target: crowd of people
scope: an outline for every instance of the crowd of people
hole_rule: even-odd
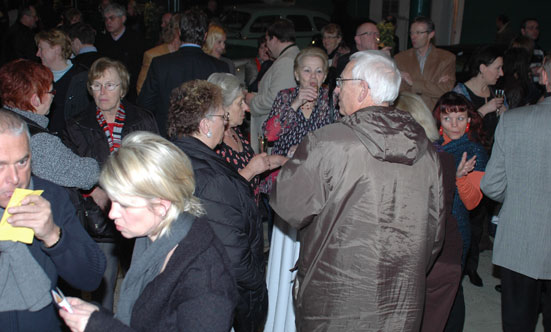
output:
[[[507,16],[498,17],[498,44],[479,47],[468,62],[465,82],[456,81],[456,55],[433,45],[436,28],[431,18],[420,16],[410,21],[411,48],[398,53],[397,47],[382,46],[376,22],[366,20],[357,27],[353,45],[347,45],[340,26],[332,22],[321,29],[323,45],[298,48],[293,21],[275,18],[258,43],[258,54],[245,63],[245,75],[239,76],[233,60],[225,57],[226,31],[216,16],[216,1],[209,1],[208,14],[197,7],[161,15],[159,44],[147,51],[140,39],[142,29],[133,0],[126,7],[104,0],[98,6],[104,24],[85,22],[77,8],[68,9],[58,27],[37,31],[38,13],[33,5],[21,7],[15,24],[4,34],[0,71],[0,236],[0,326],[10,331],[155,331],[159,330],[240,332],[347,331],[462,331],[465,322],[464,275],[474,286],[484,286],[477,270],[481,241],[491,235],[494,239],[493,263],[500,268],[503,331],[534,331],[540,311],[546,328],[551,327],[549,246],[551,207],[548,203],[551,145],[545,141],[551,124],[551,61],[537,44],[540,23],[534,19],[524,20],[517,36],[511,33]],[[57,309],[49,291],[58,287],[69,295]],[[13,236],[21,226],[33,232],[31,244]],[[117,276],[125,276],[116,295]]]

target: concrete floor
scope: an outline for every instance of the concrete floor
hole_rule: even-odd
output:
[[[477,287],[472,285],[469,281],[467,277],[463,280],[464,291],[466,307],[466,316],[464,330],[466,332],[497,332],[501,331],[501,301],[500,294],[493,288],[500,283],[499,279],[492,275],[493,267],[491,260],[492,250],[486,250],[480,254],[480,258],[478,272],[484,283],[484,287]],[[535,332],[544,332],[540,317],[540,321]]]

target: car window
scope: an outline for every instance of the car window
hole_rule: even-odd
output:
[[[256,19],[251,25],[250,28],[250,32],[255,33],[264,33],[269,26],[277,19],[281,16],[278,15],[271,15],[267,16],[261,16]]]
[[[290,20],[294,23],[295,31],[298,32],[310,32],[313,30],[309,20],[307,16],[301,15],[288,15],[286,18]]]
[[[244,12],[233,10],[231,10],[224,13],[221,18],[221,22],[226,29],[232,31],[240,31],[249,20],[251,16],[251,14]]]
[[[314,17],[313,20],[317,30],[320,31],[326,25],[330,22],[325,19],[320,17]]]

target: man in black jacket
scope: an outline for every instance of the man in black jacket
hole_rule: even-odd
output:
[[[32,243],[14,242],[5,239],[0,241],[0,324],[2,331],[61,331],[61,326],[49,290],[55,288],[59,276],[75,288],[90,291],[97,288],[102,278],[105,267],[105,257],[98,247],[83,229],[65,190],[55,184],[31,175],[31,152],[29,142],[29,131],[24,121],[12,111],[0,110],[0,205],[0,213],[4,215],[6,208],[11,215],[1,227],[0,234],[6,235],[7,224],[15,227],[28,227],[34,232]],[[8,204],[17,188],[44,191],[42,195],[29,195],[22,200],[20,205],[7,209]]]
[[[22,58],[37,61],[40,59],[36,56],[37,48],[34,39],[36,24],[38,20],[37,12],[34,6],[26,6],[19,10],[19,19],[10,29],[3,44],[3,52],[2,57],[3,63],[5,63],[18,58]]]
[[[130,29],[126,28],[125,23],[127,18],[125,8],[118,3],[113,3],[106,6],[103,12],[106,32],[98,35],[96,42],[96,46],[99,52],[108,57],[122,62],[127,68],[130,74],[131,80],[130,85],[131,89],[129,90],[126,98],[133,102],[136,100],[136,93],[135,88],[138,75],[142,62],[142,57],[144,52],[143,47],[143,42],[140,36]]]
[[[229,72],[228,65],[204,53],[201,48],[208,27],[206,15],[201,11],[192,9],[183,13],[180,25],[180,37],[182,44],[179,50],[173,53],[154,58],[137,101],[139,105],[153,112],[155,115],[160,134],[166,137],[167,119],[170,95],[173,89],[190,80],[199,79],[206,80],[211,73],[218,72]]]
[[[98,59],[102,56],[94,45],[96,33],[90,25],[83,23],[78,23],[71,26],[68,31],[68,35],[71,41],[71,48],[75,57],[70,60],[75,64],[79,64],[89,69],[94,61]]]

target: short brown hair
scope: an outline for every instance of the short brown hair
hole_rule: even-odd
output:
[[[118,74],[121,80],[121,88],[122,96],[124,97],[128,91],[129,87],[130,76],[126,66],[119,61],[111,59],[106,57],[103,57],[96,60],[92,65],[89,70],[88,75],[88,80],[87,85],[89,93],[92,94],[91,86],[93,81],[103,76],[104,72],[109,69],[114,69]]]
[[[52,47],[59,45],[61,49],[61,56],[65,59],[69,59],[72,53],[71,45],[71,41],[66,33],[58,29],[52,29],[45,31],[41,31],[35,35],[35,41],[38,46],[40,41],[44,41],[48,43]]]
[[[53,75],[51,71],[43,65],[30,60],[22,59],[18,59],[3,65],[0,69],[0,97],[5,105],[27,111],[36,112],[36,110],[31,103],[31,97],[35,92],[41,99],[48,92],[53,81]]]
[[[321,31],[322,36],[327,33],[330,34],[335,34],[337,38],[338,37],[342,37],[342,31],[341,27],[337,24],[333,23],[329,23],[322,28]]]
[[[298,72],[298,71],[302,65],[304,58],[309,57],[317,57],[321,59],[323,63],[324,73],[327,74],[328,70],[328,57],[326,53],[321,49],[317,47],[310,46],[305,48],[298,53],[294,61],[294,69],[293,67],[294,72]]]
[[[199,131],[199,125],[201,120],[207,116],[215,112],[217,108],[222,107],[222,93],[220,87],[212,83],[202,80],[193,80],[184,83],[172,91],[170,99],[168,118],[168,135],[173,138],[190,135]]]

